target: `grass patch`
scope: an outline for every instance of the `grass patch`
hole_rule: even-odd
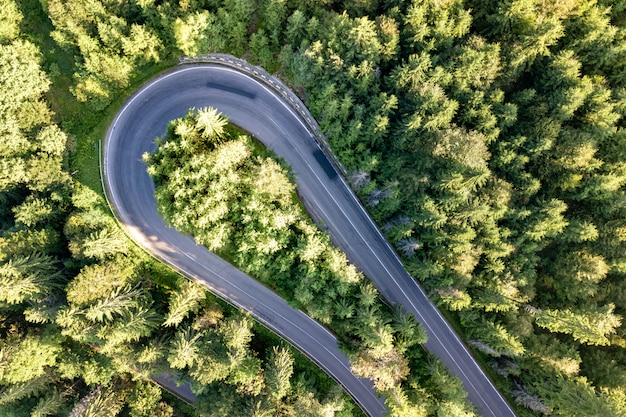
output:
[[[28,40],[37,45],[42,52],[42,68],[48,73],[51,83],[46,99],[54,115],[54,120],[70,137],[70,153],[68,169],[74,179],[104,197],[100,173],[100,141],[104,139],[108,128],[123,104],[140,86],[153,77],[177,65],[177,58],[170,58],[153,65],[141,68],[127,88],[116,92],[117,96],[103,111],[93,111],[88,104],[78,101],[70,91],[74,83],[73,75],[76,70],[75,54],[60,47],[54,40],[51,35],[55,28],[44,9],[45,3],[38,0],[24,0],[19,4],[24,15],[23,32],[28,34]],[[143,264],[143,273],[147,274],[156,285],[171,290],[176,288],[180,274],[167,265],[152,257],[127,237],[131,247],[129,255],[138,257]],[[287,344],[294,358],[294,370],[296,374],[306,375],[306,383],[308,387],[317,391],[320,398],[324,398],[337,383],[316,365],[291,345]],[[255,337],[253,343],[260,353],[268,351],[270,346],[286,343],[281,338],[259,323],[255,322]],[[259,142],[251,138],[250,143],[257,155],[274,158],[290,173],[288,165]],[[227,315],[237,309],[226,302],[212,294],[210,295]],[[190,414],[191,408],[176,399],[176,408]],[[230,129],[250,137],[249,133],[231,125]],[[364,416],[359,408],[355,406],[351,415]],[[175,397],[164,390],[163,396],[171,402]],[[104,215],[109,215],[113,218],[113,213],[107,208]],[[304,208],[294,192],[293,199]],[[227,260],[229,255],[222,254]],[[345,394],[351,404],[352,400]]]
[[[73,75],[76,70],[75,53],[60,47],[50,35],[55,29],[40,0],[21,0],[20,7],[24,17],[22,28],[23,33],[27,33],[27,39],[37,45],[42,52],[43,69],[47,72],[52,82],[46,98],[55,116],[55,122],[70,136],[72,145],[70,150],[69,171],[75,179],[102,195],[99,170],[99,158],[98,141],[103,139],[110,124],[121,106],[134,91],[149,79],[177,64],[177,58],[173,57],[165,59],[158,63],[138,69],[129,86],[116,92],[116,97],[104,111],[97,112],[91,109],[88,104],[78,101],[71,92],[73,81]]]
[[[70,158],[70,171],[75,179],[104,197],[100,173],[100,141],[104,139],[107,130],[123,104],[138,88],[148,80],[176,65],[177,59],[171,59],[152,66],[144,68],[134,79],[132,84],[119,95],[104,111],[97,113],[90,111],[85,103],[79,103],[70,91],[72,80],[68,72],[55,74],[48,98],[63,129],[75,138],[75,147]],[[260,352],[267,352],[272,345],[287,344],[294,358],[294,373],[306,376],[306,385],[318,393],[318,398],[323,399],[337,383],[307,357],[286,341],[255,320],[254,331],[256,336],[253,340],[254,349]],[[154,258],[127,237],[133,248],[132,252],[143,261],[143,269],[156,285],[169,289],[177,289],[177,281],[181,274],[159,260]],[[251,137],[249,143],[253,147],[255,154],[275,159],[292,175],[287,164],[249,134],[236,126],[228,125],[232,131]],[[235,307],[209,292],[212,299],[228,315],[236,311]],[[366,417],[361,410],[345,392],[344,395],[349,403],[353,405],[350,415],[357,417]],[[179,400],[175,400],[177,409],[190,413],[191,407]],[[63,67],[64,71],[71,71],[73,64],[67,54]],[[65,54],[57,49],[51,58],[52,62]],[[176,397],[164,390],[162,395],[171,402]],[[292,199],[305,209],[295,192]],[[220,254],[225,260],[230,261],[228,253]],[[112,211],[107,213],[114,218]]]
[[[97,192],[103,193],[100,177],[99,145],[101,140],[104,140],[107,130],[123,104],[140,86],[150,79],[174,66],[178,60],[171,59],[152,66],[144,68],[134,79],[131,85],[120,93],[119,97],[112,102],[103,112],[99,113],[96,120],[87,120],[94,123],[80,124],[74,127],[77,138],[76,148],[70,160],[70,165],[72,172],[76,172],[75,179]],[[83,103],[78,103],[81,107],[86,107]]]

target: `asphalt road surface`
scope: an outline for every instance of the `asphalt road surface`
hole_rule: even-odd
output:
[[[386,411],[383,398],[379,398],[370,380],[355,377],[351,372],[348,358],[338,347],[337,339],[318,323],[300,311],[294,310],[279,296],[203,247],[196,244],[193,239],[167,226],[157,212],[153,183],[142,160],[143,153],[155,150],[154,138],[164,135],[168,122],[185,114],[190,107],[214,106],[229,116],[231,121],[264,137],[274,138],[300,124],[288,114],[283,116],[282,125],[272,123],[271,119],[279,114],[268,106],[277,106],[270,93],[237,72],[220,68],[204,66],[195,68],[183,67],[153,80],[137,92],[123,107],[110,127],[105,141],[103,159],[104,177],[109,201],[132,239],[152,254],[189,277],[207,286],[210,290],[237,307],[250,311],[255,318],[293,344],[341,384],[363,410],[373,417],[383,416]],[[178,387],[161,377],[160,383],[190,399],[189,386]],[[244,93],[253,88],[261,89],[268,102],[264,104],[255,103],[256,92],[249,94]],[[224,89],[213,87],[218,84],[231,87]]]
[[[461,379],[471,401],[483,416],[506,417],[515,415],[434,305],[430,302],[421,288],[405,270],[397,256],[365,211],[342,177],[329,170],[311,133],[295,111],[271,89],[248,75],[227,67],[206,64],[180,67],[149,82],[126,103],[110,127],[105,141],[103,165],[108,196],[119,218],[133,239],[150,252],[186,275],[203,283],[220,296],[249,311],[260,321],[291,342],[335,378],[370,416],[381,416],[385,411],[383,401],[375,395],[370,381],[357,378],[351,374],[347,358],[338,348],[336,339],[321,326],[304,314],[291,308],[280,297],[185,236],[166,226],[157,212],[153,185],[140,156],[155,149],[153,138],[164,135],[167,122],[185,114],[190,107],[215,107],[237,125],[249,132],[289,163],[295,176],[299,194],[313,219],[324,224],[333,240],[356,266],[372,279],[383,296],[393,304],[400,304],[421,322],[428,335],[427,350],[440,358],[451,371]]]

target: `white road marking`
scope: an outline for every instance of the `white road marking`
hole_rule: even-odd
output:
[[[282,319],[286,324],[290,324],[318,345],[331,356],[369,393],[374,400],[383,406],[371,387],[367,386],[362,378],[357,378],[352,372],[349,366],[318,340],[295,323],[254,297],[246,291],[228,280],[219,273],[210,269],[207,265],[199,262],[184,251],[178,251],[193,262],[214,275],[227,282],[243,294],[254,300],[260,306],[265,308]],[[166,74],[152,81],[140,89],[124,106],[119,112],[106,135],[103,167],[106,179],[108,164],[113,132],[116,128],[119,120],[131,105],[145,92],[155,84],[181,72],[197,69],[197,67],[193,67]],[[276,326],[248,307],[236,301],[230,296],[196,275],[191,273],[180,266],[168,260],[164,257],[159,256],[158,258],[191,278],[200,282],[222,298],[249,312],[259,321],[263,323],[269,328],[286,337]],[[297,348],[313,360],[337,381],[341,384],[341,379],[334,373],[332,369],[326,366],[323,361],[317,360],[313,354],[297,344],[295,340],[289,339]],[[138,230],[131,230],[125,227],[135,241],[148,250],[155,250]],[[118,198],[115,189],[108,188],[108,181],[105,181],[107,185],[105,193],[110,195],[115,209],[119,211]],[[327,333],[337,346],[337,338],[319,323],[303,313],[301,314]],[[343,386],[350,393],[352,398],[365,409],[364,405],[356,395],[350,391],[349,387]],[[120,217],[127,217],[127,213],[120,213]],[[239,74],[239,72],[227,69],[231,72]]]
[[[111,127],[107,133],[106,139],[104,161],[103,168],[104,166],[105,178],[108,167],[106,163],[112,141],[110,139],[115,129],[120,118],[132,104],[136,100],[146,91],[159,82],[182,72],[201,70],[213,70],[226,71],[246,77],[269,93],[301,124],[305,131],[309,133],[312,138],[316,137],[302,120],[300,115],[294,112],[290,105],[281,97],[264,85],[249,75],[233,69],[210,64],[179,69],[159,77],[144,86],[125,104],[116,117]],[[388,268],[344,211],[326,185],[309,164],[303,156],[297,146],[293,148],[312,173],[345,218],[383,268],[411,306],[415,312],[420,317],[422,322],[429,330],[434,337],[456,365],[467,381],[472,387],[477,395],[482,399],[484,404],[494,416],[499,417],[493,411],[462,368],[438,336],[424,319],[424,317]],[[515,415],[501,395],[473,358],[469,353],[464,345],[436,307],[430,301],[419,284],[409,275],[409,281],[421,294],[427,301],[428,305],[445,325],[452,336],[459,344],[463,352],[485,380],[506,406],[511,415]],[[341,174],[339,174],[342,183],[345,188],[365,217],[386,246],[393,259],[400,265],[402,271],[406,272],[400,260],[395,252],[380,231],[357,198],[347,184]],[[107,186],[105,192],[110,191],[113,202],[113,206],[118,210],[117,197],[114,191]],[[301,328],[278,313],[276,314],[295,327],[301,330]],[[198,263],[199,265],[224,279],[221,275],[209,270],[205,265]],[[347,242],[337,227],[334,228],[342,239]],[[214,288],[212,290],[219,293],[223,298],[229,298]],[[169,263],[190,276],[194,277],[179,267]],[[198,262],[187,254],[183,254],[193,261]],[[314,141],[317,148],[322,150],[317,141]],[[249,296],[246,292],[232,284],[245,294]],[[322,329],[327,330],[317,322],[313,321],[319,325]],[[127,213],[123,213],[123,217],[127,217]],[[325,350],[329,351],[325,346],[321,345]],[[323,213],[325,213],[323,209],[318,206]],[[330,352],[336,359],[338,359],[335,355]],[[255,315],[260,321],[264,321]],[[263,306],[269,309],[269,306]],[[275,83],[270,80],[268,82]]]
[[[295,145],[294,150],[300,157],[311,173],[315,177],[339,210],[361,239],[407,300],[421,319],[421,322],[426,326],[461,372],[467,381],[482,400],[494,417],[500,417],[491,408],[479,391],[448,349],[424,318],[420,311],[395,278],[384,263],[339,204],[324,182],[313,169],[297,147]],[[436,314],[459,344],[469,360],[486,380],[512,414],[515,415],[488,377],[484,373],[475,360],[469,353],[463,344],[436,307],[432,304],[421,287],[412,278],[408,281],[413,284],[426,299],[430,307]],[[342,183],[370,223],[381,239],[386,245],[392,255],[400,265],[403,271],[404,267],[397,255],[364,208],[347,184],[340,173],[338,173]],[[303,128],[313,136],[313,134],[297,114],[293,112],[290,106],[281,99],[279,102],[299,121]],[[344,241],[349,242],[341,233],[339,229],[335,228]],[[271,90],[260,84],[262,88],[271,93]],[[316,140],[315,145],[319,150],[323,152]],[[330,216],[327,215],[327,222],[331,223]],[[325,213],[321,206],[318,205],[320,211]]]
[[[247,306],[237,302],[230,296],[217,288],[211,283],[204,280],[199,276],[190,272],[173,262],[165,258],[158,258],[160,259],[194,280],[198,281],[222,298],[237,306],[251,313],[256,319],[267,327],[291,341],[297,349],[313,360],[337,381],[341,383],[341,379],[328,367],[321,361],[317,360],[313,354],[302,347],[282,333],[279,328],[253,309],[249,310]],[[285,323],[290,324],[311,340],[316,343],[331,356],[350,374],[354,376],[351,369],[345,363],[323,344],[297,324],[254,297],[243,289],[229,281],[219,273],[214,271],[204,264],[199,262],[186,253],[181,251],[186,257],[210,273],[227,282],[236,289],[256,302],[260,306],[264,307],[270,312],[281,318]],[[363,379],[355,376],[355,380],[369,393],[374,400],[380,403],[380,399],[375,395],[371,388],[366,385]],[[307,315],[302,313],[311,323],[317,325],[330,335],[336,345],[337,341],[335,336],[317,322]],[[348,388],[344,386],[354,400],[365,408],[358,397],[353,394]]]

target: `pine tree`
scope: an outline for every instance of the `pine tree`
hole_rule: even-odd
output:
[[[200,357],[200,350],[199,341],[202,336],[202,333],[196,332],[189,328],[186,328],[178,330],[172,342],[169,353],[168,360],[171,366],[176,369],[182,369],[192,366],[201,360]]]
[[[610,334],[615,333],[617,328],[621,325],[622,320],[621,316],[614,314],[615,305],[610,304],[600,307],[592,306],[588,306],[584,309],[576,311],[568,309],[557,310],[545,309],[538,313],[536,317],[536,322],[538,326],[543,327],[553,332],[557,332],[569,334],[577,341],[591,345],[609,345],[611,341],[607,338]]]
[[[67,405],[69,392],[59,392],[55,390],[45,396],[46,397],[41,398],[35,407],[31,411],[31,417],[43,417],[60,414],[67,409]]]
[[[177,327],[189,314],[197,312],[200,306],[200,302],[206,298],[206,290],[199,284],[192,281],[183,281],[177,291],[173,291],[170,297],[169,306],[169,310],[163,325]]]
[[[265,374],[265,378],[267,382],[267,386],[270,396],[277,402],[283,399],[291,390],[291,377],[293,373],[293,358],[287,348],[274,346],[271,353],[268,366],[266,364]]]
[[[406,378],[409,373],[408,361],[394,349],[392,349],[382,355],[371,350],[362,350],[357,353],[356,357],[352,362],[352,371],[358,376],[369,378],[374,382],[374,386],[380,391],[384,392],[392,389],[397,386]]]
[[[173,26],[174,30],[174,35],[177,47],[187,56],[196,56],[200,54],[220,51],[224,49],[225,44],[222,25],[215,15],[204,9],[203,11],[189,14],[184,18],[178,17],[175,21]]]
[[[2,8],[0,8],[0,43],[5,43],[14,39],[19,35],[20,30],[19,26],[23,18],[23,16],[14,0],[9,0],[4,3]]]
[[[17,257],[9,260],[0,266],[0,300],[9,304],[17,304],[29,300],[34,300],[42,298],[51,292],[53,288],[57,287],[61,273],[56,264],[56,260],[50,256],[34,253],[27,256]]]

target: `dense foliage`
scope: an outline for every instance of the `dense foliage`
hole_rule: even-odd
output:
[[[412,317],[390,309],[382,303],[376,290],[347,260],[345,256],[330,244],[330,238],[314,225],[295,198],[295,186],[290,182],[286,172],[274,159],[264,155],[264,149],[228,126],[225,118],[212,108],[202,108],[174,121],[169,125],[166,137],[157,140],[157,152],[143,156],[148,164],[148,170],[156,184],[157,204],[166,221],[179,230],[193,234],[200,243],[233,262],[236,267],[273,287],[314,318],[329,326],[352,354],[353,372],[371,378],[379,391],[386,393],[393,410],[435,410],[442,405],[424,398],[414,404],[407,400],[401,384],[410,373],[408,358],[415,363],[424,361],[424,355],[417,345],[425,341],[424,332]],[[411,375],[412,384],[422,384],[433,375],[420,375],[424,370],[421,364]],[[457,409],[464,409],[462,393],[446,400],[442,404],[453,403]],[[416,390],[406,386],[407,393]]]
[[[0,137],[3,144],[0,155],[0,416],[141,416],[206,415],[214,416],[273,415],[350,416],[359,413],[341,390],[304,358],[256,324],[245,314],[217,302],[202,286],[179,277],[137,252],[112,218],[102,196],[74,179],[69,157],[74,151],[74,138],[63,131],[54,120],[67,121],[52,112],[45,94],[53,83],[41,66],[42,56],[37,46],[19,30],[23,15],[17,3],[10,1],[0,5]],[[150,379],[165,374],[177,374],[188,383],[198,399],[193,409],[164,392]],[[76,77],[77,85],[90,82]]]
[[[349,179],[403,257],[408,270],[425,285],[463,330],[464,337],[501,376],[497,382],[532,414],[575,416],[626,414],[626,356],[622,318],[626,303],[624,197],[626,142],[624,133],[626,44],[624,28],[626,4],[620,0],[441,0],[192,0],[188,1],[118,0],[5,0],[0,7],[0,165],[2,343],[49,352],[31,371],[36,379],[62,361],[58,352],[85,351],[99,362],[93,346],[59,334],[58,314],[67,314],[66,288],[86,267],[105,266],[122,255],[129,266],[130,288],[154,279],[132,251],[97,197],[87,189],[98,185],[93,136],[110,104],[139,79],[180,54],[224,52],[242,56],[278,74],[301,94],[351,175]],[[166,318],[165,288],[145,289],[151,296],[128,310],[137,315],[152,304],[162,319],[176,325],[178,318]],[[97,382],[80,383],[78,392],[105,402],[112,394]],[[44,392],[13,403],[34,407]],[[0,384],[21,387],[23,376],[10,377]],[[75,382],[54,378],[59,394]],[[454,414],[443,406],[435,413]],[[65,405],[77,402],[64,396]]]
[[[352,173],[351,181],[405,259],[407,267],[459,321],[470,344],[485,354],[495,371],[507,378],[516,401],[539,413],[568,416],[625,414],[625,345],[622,323],[626,248],[624,237],[625,202],[624,61],[623,4],[610,8],[595,2],[542,2],[522,1],[417,2],[395,5],[376,18],[331,13],[308,18],[308,23],[323,18],[322,27],[337,29],[302,37],[297,52],[281,51],[291,56],[287,74],[308,94],[307,99],[339,157]]]

